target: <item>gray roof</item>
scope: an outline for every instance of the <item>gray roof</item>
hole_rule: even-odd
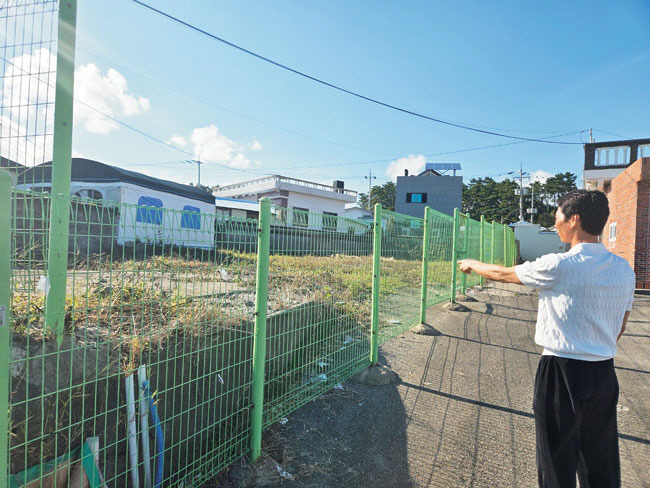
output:
[[[71,180],[85,182],[126,182],[152,189],[166,192],[213,204],[215,203],[215,197],[210,193],[191,186],[157,178],[96,161],[82,158],[71,158]],[[52,162],[48,162],[29,169],[18,177],[18,184],[27,185],[37,183],[51,183]]]

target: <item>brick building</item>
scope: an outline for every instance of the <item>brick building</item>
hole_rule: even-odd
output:
[[[610,208],[610,216],[603,231],[602,242],[610,251],[626,259],[633,268],[636,274],[636,287],[640,289],[650,289],[650,157],[641,157],[621,171],[606,187]]]

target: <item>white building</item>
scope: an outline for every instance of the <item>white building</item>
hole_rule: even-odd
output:
[[[216,213],[218,216],[240,218],[258,218],[259,212],[259,202],[233,198],[219,197],[215,197]]]
[[[589,190],[600,190],[607,193],[611,185],[611,181],[639,158],[650,157],[650,139],[635,139],[633,140],[612,141],[597,143],[589,143],[584,145],[585,157],[583,171],[583,177],[584,187]]]
[[[274,214],[276,218],[289,226],[298,227],[306,227],[314,229],[332,229],[337,221],[334,217],[345,217],[346,204],[357,202],[357,192],[345,189],[342,181],[335,181],[333,186],[276,175],[271,176],[216,188],[212,193],[218,198],[226,198],[256,201],[263,197],[268,197],[275,207]],[[311,214],[323,214],[322,218]]]
[[[152,242],[210,249],[214,248],[215,206],[215,199],[212,194],[191,186],[152,177],[96,161],[80,158],[71,158],[71,195],[79,197],[102,201],[106,207],[119,202],[119,221],[115,223],[115,241],[121,245],[132,242]],[[18,178],[18,188],[49,192],[51,187],[51,161],[34,167],[22,173]]]
[[[522,261],[532,261],[546,254],[553,253],[562,253],[568,251],[568,244],[561,242],[559,236],[556,231],[551,231],[540,227],[540,225],[527,222],[517,222],[509,225],[513,228],[516,240],[519,244],[519,255]]]
[[[367,210],[357,203],[351,204],[346,204],[345,209],[344,215],[346,218],[353,219],[367,220],[374,221],[374,216],[373,212]]]

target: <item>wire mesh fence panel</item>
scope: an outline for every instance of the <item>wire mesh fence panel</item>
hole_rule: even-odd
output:
[[[495,231],[494,238],[494,264],[504,265],[505,261],[504,260],[504,235],[503,231],[504,225],[496,223],[494,230]]]
[[[58,1],[36,0],[18,0],[11,2],[4,2],[0,11],[0,94],[0,167],[12,175],[15,184],[18,177],[28,169],[41,165],[51,167],[52,154],[56,64]]]
[[[268,290],[266,372],[264,426],[272,424],[298,407],[343,381],[369,364],[370,338],[372,263],[372,223],[329,215],[296,210],[287,210],[279,207],[272,210]]]
[[[487,263],[492,263],[492,243],[493,227],[491,222],[484,222],[483,247],[484,257],[483,261]]]
[[[12,276],[11,405],[10,469],[16,480],[46,479],[57,470],[73,469],[63,461],[89,444],[97,455],[97,468],[108,485],[125,486],[136,470],[145,473],[145,464],[150,465],[153,476],[165,485],[196,485],[206,481],[249,449],[249,393],[251,378],[252,325],[254,310],[256,254],[234,250],[232,244],[217,237],[216,227],[234,235],[257,234],[256,221],[218,221],[214,215],[75,198],[71,202],[65,332],[59,347],[55,333],[44,328],[43,305],[48,283],[39,285],[47,215],[40,211],[49,197],[24,192],[14,199]],[[139,446],[138,461],[128,462],[135,446]],[[135,404],[139,414],[129,413],[129,404]],[[150,456],[143,455],[146,444]],[[148,425],[139,424],[150,417]]]
[[[467,258],[479,260],[480,258],[481,239],[480,238],[481,226],[480,222],[470,218],[468,218],[466,222],[468,235],[467,238],[467,245],[466,256]],[[480,276],[475,273],[471,273],[470,275],[466,275],[465,282],[466,287],[477,286],[480,282]]]
[[[430,214],[428,248],[427,295],[427,307],[449,299],[450,295],[452,256],[453,232],[454,223],[452,217],[442,213],[431,210]]]
[[[422,219],[384,210],[382,214],[381,258],[380,263],[379,320],[379,342],[382,343],[418,322],[421,301],[423,240],[424,220]]]

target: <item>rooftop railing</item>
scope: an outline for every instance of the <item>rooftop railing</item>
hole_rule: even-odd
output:
[[[351,196],[356,196],[358,192],[349,189],[339,188],[332,186],[278,175],[275,175],[266,177],[234,184],[222,186],[215,190],[217,194],[227,190],[244,189],[250,187],[267,183],[277,185],[282,182],[315,189],[343,194]]]

